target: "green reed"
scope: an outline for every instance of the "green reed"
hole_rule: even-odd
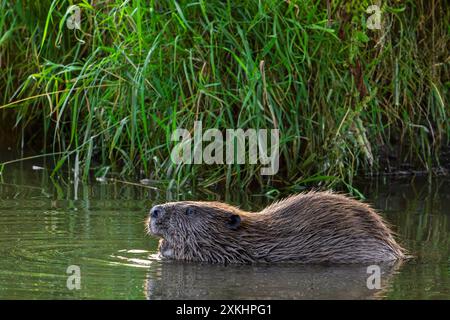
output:
[[[329,1],[300,1],[218,1],[95,1],[94,6],[88,1],[14,1],[0,0],[2,14],[0,18],[0,119],[6,126],[15,127],[27,145],[37,146],[42,154],[52,154],[56,161],[55,174],[68,165],[87,179],[93,171],[97,176],[112,172],[124,175],[136,174],[179,186],[194,184],[205,186],[220,184],[245,187],[254,185],[298,189],[308,184],[331,185],[342,183],[352,190],[353,177],[359,174],[371,174],[384,171],[386,166],[409,162],[413,167],[430,171],[439,164],[440,151],[450,138],[450,111],[448,107],[450,15],[444,0],[382,1],[382,30],[368,30],[367,25],[369,1]],[[169,156],[174,144],[169,137],[176,128],[192,129],[195,120],[201,120],[204,128],[280,129],[280,171],[273,178],[259,175],[260,165],[175,165]],[[81,9],[81,31],[66,28],[67,8],[75,2]],[[386,165],[386,154],[397,157]]]

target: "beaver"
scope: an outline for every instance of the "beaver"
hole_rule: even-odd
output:
[[[188,201],[172,202],[154,206],[151,210],[146,224],[148,234],[160,237],[159,252],[162,257],[179,260],[226,264],[233,263],[243,264],[288,262],[305,263],[343,263],[372,263],[398,260],[406,258],[405,249],[396,242],[393,233],[381,217],[369,205],[342,194],[329,191],[321,192],[311,191],[294,195],[272,204],[259,212],[248,212],[227,204],[219,202]]]

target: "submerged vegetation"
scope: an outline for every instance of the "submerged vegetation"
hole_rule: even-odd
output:
[[[114,171],[126,175],[132,174],[180,185],[194,182],[206,187],[219,183],[229,186],[270,185],[299,186],[314,182],[351,184],[356,175],[398,170],[403,165],[429,172],[442,166],[441,153],[450,141],[450,110],[448,106],[450,81],[449,28],[450,11],[446,0],[381,1],[381,29],[369,30],[367,21],[371,14],[365,11],[372,2],[355,0],[349,1],[289,0],[243,1],[126,1],[0,0],[0,126],[14,128],[19,136],[17,144],[37,148],[40,154],[52,155],[56,161],[55,174],[67,165],[87,179],[92,171],[98,177]],[[172,147],[171,134],[177,127],[193,129],[194,121],[201,121],[204,128],[280,129],[280,170],[276,176],[260,176],[260,165],[175,165],[170,158]],[[72,18],[66,9],[77,3],[81,12],[80,29],[68,29],[67,20]]]

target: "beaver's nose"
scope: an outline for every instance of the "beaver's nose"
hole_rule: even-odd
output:
[[[164,213],[164,209],[160,206],[154,206],[150,211],[151,218],[156,218],[161,217]]]

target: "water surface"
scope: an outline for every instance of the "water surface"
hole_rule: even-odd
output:
[[[449,225],[450,205],[450,180],[446,178],[430,181],[426,179],[378,180],[366,181],[358,186],[368,199],[394,227],[403,243],[417,259],[407,263],[381,267],[382,274],[381,289],[367,289],[367,266],[317,266],[287,265],[227,266],[161,261],[157,256],[157,239],[146,236],[143,223],[149,208],[154,204],[175,199],[220,200],[239,205],[245,209],[262,207],[271,200],[255,194],[213,192],[169,191],[110,182],[75,185],[70,179],[51,179],[49,170],[33,170],[30,163],[7,166],[0,178],[0,299],[64,299],[81,298],[104,299],[222,299],[244,298],[265,299],[320,299],[324,298],[353,299],[450,299]],[[81,273],[81,290],[68,290],[66,269],[72,265],[79,266]]]

